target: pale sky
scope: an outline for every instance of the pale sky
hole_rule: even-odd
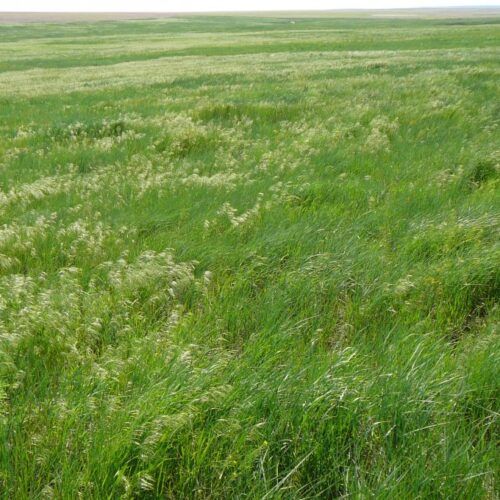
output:
[[[439,7],[454,6],[500,6],[500,0],[378,0],[0,0],[0,11],[72,12],[70,11],[85,12],[188,12],[221,11],[302,10],[328,9],[383,8]]]

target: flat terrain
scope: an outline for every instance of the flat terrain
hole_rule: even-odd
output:
[[[46,23],[68,23],[85,22],[108,21],[135,20],[143,20],[160,19],[172,17],[174,14],[166,13],[122,13],[118,12],[88,13],[54,12],[0,12],[0,24]]]
[[[500,6],[498,7],[471,7],[404,9],[350,10],[312,11],[269,12],[265,13],[248,12],[223,14],[228,17],[255,16],[267,17],[271,16],[278,17],[318,18],[322,17],[332,18],[359,17],[390,18],[469,18],[484,17],[489,18],[500,15]],[[165,12],[161,13],[142,12],[105,12],[95,13],[73,12],[0,12],[0,24],[37,23],[55,23],[130,20],[141,20],[161,19],[173,17],[181,17],[185,18],[187,14]],[[220,16],[221,13],[206,14],[204,15]]]
[[[499,299],[499,117],[500,35],[499,16],[410,18],[294,15],[180,16],[151,20],[0,25],[0,442],[0,494],[5,498],[446,498],[495,499],[498,494],[498,421],[500,385]]]

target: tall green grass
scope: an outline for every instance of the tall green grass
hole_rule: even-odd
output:
[[[498,494],[499,309],[499,263],[498,19],[422,20],[316,18],[215,17],[135,22],[0,26],[0,376],[0,490],[3,498],[495,498]]]

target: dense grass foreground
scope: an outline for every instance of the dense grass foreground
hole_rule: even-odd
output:
[[[499,285],[499,19],[361,20],[322,18],[194,17],[135,22],[0,27],[0,491],[5,498],[364,498],[497,498],[499,367],[498,307]]]

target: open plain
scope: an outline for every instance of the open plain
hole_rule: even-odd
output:
[[[497,498],[500,366],[499,317],[499,136],[500,16],[494,10],[396,18],[332,14],[308,15],[174,16],[151,20],[71,20],[79,22],[5,23],[0,26],[0,476],[0,495],[13,498]]]

